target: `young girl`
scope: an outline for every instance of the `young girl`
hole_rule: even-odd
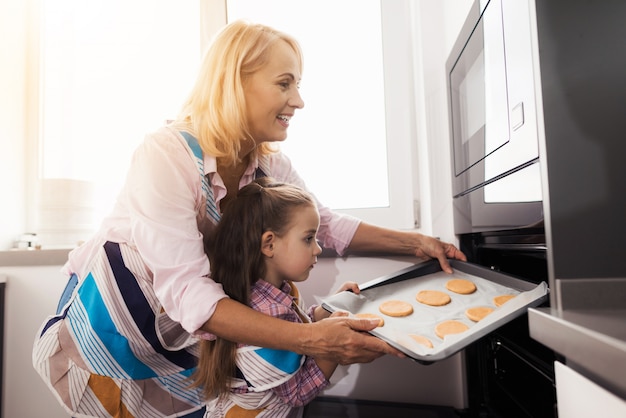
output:
[[[318,321],[331,315],[320,306],[313,306],[305,313],[294,282],[306,281],[321,251],[316,239],[320,218],[314,201],[308,193],[296,186],[276,182],[268,177],[262,177],[242,188],[225,210],[207,252],[211,263],[211,277],[222,286],[228,296],[266,314],[294,322]],[[235,343],[212,335],[210,340],[204,340],[201,345],[199,365],[195,374],[194,386],[203,387],[205,398],[210,399],[205,417],[270,416],[274,417],[299,416],[305,406],[326,386],[337,364],[282,350],[275,350]],[[360,292],[356,283],[348,282],[339,289]]]

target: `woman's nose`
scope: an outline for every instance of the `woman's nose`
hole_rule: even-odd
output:
[[[291,106],[298,109],[302,109],[304,106],[304,102],[302,98],[298,89],[294,89],[294,93],[291,96],[288,103]]]

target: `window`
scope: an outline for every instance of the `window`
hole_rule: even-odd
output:
[[[56,245],[72,244],[88,236],[109,211],[120,188],[132,153],[146,133],[161,126],[165,120],[175,117],[195,79],[201,57],[200,10],[199,1],[153,0],[43,0],[41,9],[40,96],[41,101],[39,187],[36,227],[42,241]]]
[[[132,0],[42,0],[40,36],[40,143],[38,219],[27,228],[36,230],[56,245],[73,245],[77,240],[86,238],[110,209],[121,186],[131,154],[147,132],[157,128],[167,119],[174,117],[196,78],[204,37],[220,28],[226,21],[222,0]],[[412,95],[408,1],[382,2],[376,0],[306,1],[272,0],[263,1],[227,0],[228,14],[230,20],[245,16],[294,35],[302,44],[305,55],[304,77],[301,89],[306,105],[293,119],[288,140],[281,145],[307,183],[325,204],[377,224],[403,228],[412,227],[413,174],[411,165]]]
[[[311,189],[325,205],[382,225],[403,228],[413,227],[412,179],[410,147],[412,87],[409,20],[405,2],[386,2],[378,0],[315,0],[294,2],[290,0],[227,0],[228,21],[242,18],[269,25],[292,35],[300,42],[304,55],[303,78],[300,89],[306,106],[297,112],[290,125],[288,139],[280,145]]]

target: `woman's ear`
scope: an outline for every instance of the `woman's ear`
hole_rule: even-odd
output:
[[[275,234],[271,231],[267,231],[262,235],[261,252],[267,257],[273,257]]]

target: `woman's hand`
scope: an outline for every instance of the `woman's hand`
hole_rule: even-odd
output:
[[[420,244],[415,250],[415,256],[422,258],[430,258],[438,260],[443,271],[447,273],[452,273],[453,271],[447,259],[455,259],[463,261],[467,261],[466,256],[452,244],[440,241],[441,240],[425,235],[421,235]]]
[[[378,320],[349,317],[342,313],[336,313],[334,317],[306,324],[292,322],[265,315],[229,298],[220,300],[214,313],[201,330],[230,340],[257,346],[291,351],[340,364],[368,363],[385,354],[406,357],[400,351],[392,347],[380,339],[367,333],[378,325]]]
[[[312,357],[332,361],[344,365],[356,363],[368,363],[386,354],[390,354],[400,357],[405,357],[405,355],[380,339],[367,333],[378,325],[378,320],[374,320],[359,318],[349,318],[345,312],[336,312],[329,318],[310,324],[308,337],[301,348],[301,352]]]

